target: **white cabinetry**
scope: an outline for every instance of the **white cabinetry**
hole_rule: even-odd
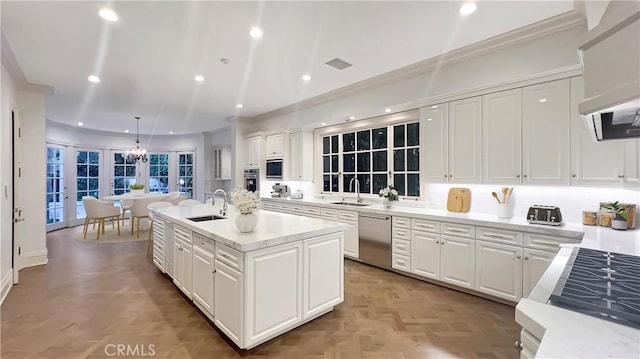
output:
[[[215,265],[216,272],[214,286],[214,301],[215,325],[233,341],[237,346],[242,347],[244,336],[244,281],[243,274],[239,271],[220,261],[218,256],[216,256]]]
[[[266,159],[275,158],[282,158],[284,155],[284,134],[282,133],[275,134],[266,136]]]
[[[449,167],[448,158],[448,104],[442,104],[421,109],[421,116],[423,120],[421,125],[424,129],[422,135],[425,141],[421,141],[424,151],[421,151],[422,163],[425,179],[430,182],[448,182]]]
[[[448,174],[449,182],[454,183],[481,183],[482,179],[482,97],[475,97],[449,103],[448,124],[448,145],[449,169]]]
[[[343,246],[340,233],[303,241],[303,278],[308,279],[303,281],[303,320],[322,314],[343,301],[344,283],[343,269],[344,261],[342,258]],[[333,263],[333,265],[326,265],[329,263]]]
[[[193,301],[208,315],[213,317],[214,311],[214,277],[215,273],[214,260],[214,245],[213,241],[194,233],[193,238],[194,243],[193,248]]]
[[[165,221],[160,218],[154,218],[152,226],[153,226],[153,250],[152,254],[153,258],[153,262],[164,274],[166,271],[166,252],[165,229]]]
[[[569,185],[570,97],[570,79],[563,80],[544,83],[523,88],[523,154],[523,184]]]
[[[307,132],[295,132],[290,134],[289,159],[289,180],[296,181],[313,181],[313,166],[314,162],[313,147],[313,133]]]
[[[522,297],[528,297],[553,260],[556,255],[557,251],[551,252],[532,249],[528,248],[523,248],[523,266]]]
[[[523,281],[522,274],[522,255],[523,249],[519,247],[481,241],[476,241],[476,290],[485,293],[512,301],[516,302],[521,298]]]
[[[231,147],[213,147],[213,156],[214,160],[213,169],[213,179],[218,180],[229,180],[231,177]]]
[[[193,268],[192,259],[192,245],[184,240],[176,236],[175,245],[175,264],[173,280],[174,284],[189,298],[192,299],[192,293],[193,279],[192,272]],[[176,225],[176,234],[178,233]]]
[[[623,184],[625,188],[640,191],[640,140],[635,140],[633,141],[624,141],[624,159]]]
[[[412,256],[411,267],[411,273],[425,277],[435,279],[440,279],[440,235],[436,233],[428,233],[416,231],[412,231],[411,236],[411,252]]]
[[[260,136],[254,136],[245,139],[244,143],[245,159],[245,168],[259,168],[261,163],[262,141]]]
[[[441,280],[458,286],[473,289],[475,281],[475,247],[474,240],[444,235],[440,235],[441,254],[440,258],[441,266]]]
[[[344,232],[344,254],[349,257],[355,258],[359,258],[359,242],[358,219],[358,213],[349,211],[339,211],[338,221],[352,226]]]
[[[521,175],[521,152],[522,100],[521,89],[515,89],[482,96],[483,102],[482,106],[483,112],[482,120],[483,126],[483,183],[510,184],[519,184]]]

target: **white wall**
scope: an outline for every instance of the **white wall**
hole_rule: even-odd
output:
[[[48,120],[46,128],[46,140],[53,143],[79,147],[86,147],[104,149],[119,149],[126,150],[132,148],[135,144],[135,134],[119,134],[63,125]],[[205,181],[205,153],[204,134],[179,135],[172,135],[140,136],[140,145],[149,152],[158,151],[172,151],[195,150],[196,171],[195,174],[195,189],[194,198],[204,201]]]

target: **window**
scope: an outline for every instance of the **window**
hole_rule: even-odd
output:
[[[156,192],[169,193],[169,154],[149,154],[149,192]]]
[[[136,161],[129,161],[126,153],[114,152],[113,155],[113,194],[118,195],[130,192],[129,186],[136,183]]]
[[[77,218],[84,218],[86,214],[82,201],[82,196],[92,196],[99,199],[100,197],[100,152],[87,150],[78,150],[76,153],[76,186],[77,190],[76,194],[77,208]]]
[[[329,135],[322,137],[322,171],[323,181],[322,188],[323,192],[355,193],[355,183],[352,179],[357,178],[360,188],[360,193],[367,194],[376,194],[383,188],[390,184],[397,188],[400,195],[416,197],[420,196],[419,163],[419,122],[413,122]]]
[[[47,160],[46,197],[47,201],[46,206],[46,212],[47,224],[51,224],[63,222],[64,218],[64,155],[64,149],[55,147],[47,147]]]
[[[193,198],[194,184],[194,152],[184,152],[182,153],[178,153],[178,190],[188,194],[188,198]]]

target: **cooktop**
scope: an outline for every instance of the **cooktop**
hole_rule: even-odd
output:
[[[592,316],[640,329],[640,257],[584,248],[574,248],[566,267],[550,298],[551,304]]]

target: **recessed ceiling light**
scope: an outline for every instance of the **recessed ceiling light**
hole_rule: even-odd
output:
[[[125,133],[129,133],[131,132],[127,129],[126,131],[125,129]]]
[[[432,121],[432,118],[428,118],[425,120],[429,121]]]
[[[261,29],[257,27],[253,27],[252,29],[251,27],[250,33],[249,33],[251,37],[255,38],[259,38],[263,36],[263,33]]]
[[[391,111],[391,109],[390,108],[386,108],[384,111],[386,112],[384,113],[390,113]]]
[[[357,118],[353,116],[351,116],[350,115],[349,120],[354,120]]]
[[[323,122],[322,121],[321,126],[325,126],[326,124],[327,123]]]
[[[460,7],[459,12],[462,15],[468,15],[476,11],[477,9],[477,5],[474,3],[476,2],[466,2]]]
[[[174,131],[169,131],[169,134],[174,134]]]
[[[542,103],[549,101],[545,98],[542,99],[540,99],[539,102]]]
[[[430,107],[433,109],[437,109],[439,107],[436,105]]]
[[[99,77],[94,75],[90,75],[89,77],[88,75],[88,81],[91,82],[96,83],[100,82],[100,78]]]
[[[204,76],[200,75],[197,75],[194,77],[195,81],[199,82],[203,82],[204,80]]]
[[[107,8],[102,8],[99,12],[99,16],[104,19],[108,21],[113,22],[118,21],[118,17],[116,13],[111,9]]]
[[[83,122],[78,122],[77,125],[79,126],[83,126],[84,125]]]
[[[243,108],[243,104],[238,104],[237,103],[236,108],[240,109]]]
[[[226,58],[220,58],[219,61],[223,64],[229,64],[230,62],[230,60]]]
[[[311,76],[307,74],[306,74],[302,76],[302,80],[305,81],[309,81],[311,80]]]

